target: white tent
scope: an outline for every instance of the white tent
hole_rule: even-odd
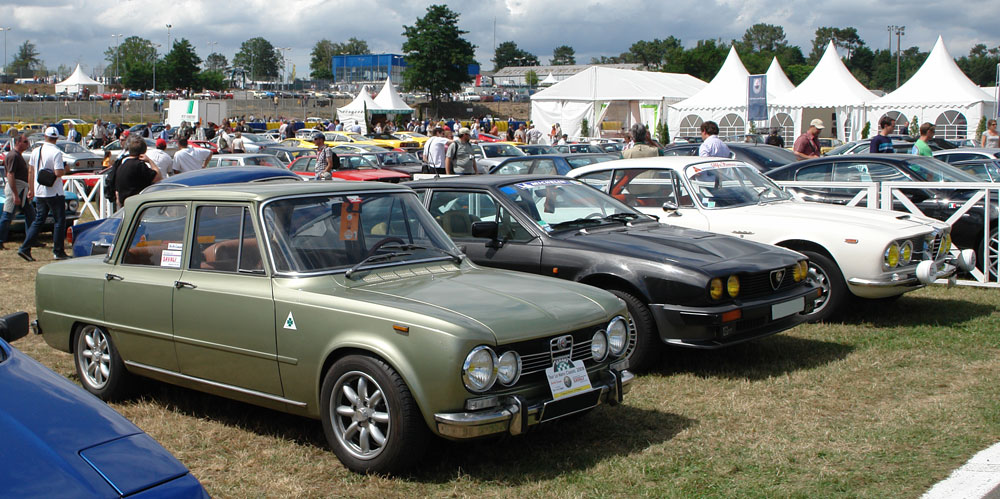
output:
[[[670,106],[668,125],[675,136],[697,136],[701,125],[705,121],[714,121],[720,125],[720,137],[746,134],[746,125],[748,82],[749,73],[741,61],[734,47],[731,47],[726,59],[715,77],[703,88],[692,97]],[[768,87],[768,100],[772,97]]]
[[[369,108],[369,112],[374,112],[386,114],[404,114],[413,113],[413,109],[405,103],[393,86],[390,79],[388,77],[382,89],[374,99],[375,108]]]
[[[337,109],[337,117],[345,126],[349,124],[359,123],[361,125],[363,134],[367,134],[367,114],[379,108],[370,95],[368,86],[363,86],[353,101],[345,106]]]
[[[869,109],[872,131],[877,130],[877,123],[884,114],[897,119],[897,129],[904,129],[915,116],[918,123],[930,122],[936,124],[936,136],[947,139],[961,139],[973,137],[980,118],[985,115],[990,116],[994,105],[992,96],[988,95],[962,72],[944,45],[943,40],[940,36],[924,63],[913,76],[896,90],[872,102]]]
[[[547,77],[540,82],[539,83],[540,85],[547,86],[552,85],[558,82],[555,78],[552,72],[550,72]]]
[[[810,75],[795,89],[769,103],[769,115],[780,120],[790,120],[796,132],[804,132],[812,120],[818,118],[823,120],[826,128],[821,135],[827,137],[834,136],[841,140],[853,140],[860,137],[862,127],[867,120],[866,106],[876,100],[876,96],[855,79],[843,63],[832,41]]]
[[[766,72],[768,96],[770,100],[772,95],[776,98],[781,97],[793,90],[795,87],[786,75],[776,57],[775,56]]]
[[[588,120],[591,136],[598,136],[601,132],[600,124],[605,120],[618,122],[622,128],[628,128],[634,123],[640,122],[655,127],[658,123],[666,121],[667,106],[692,96],[707,84],[691,75],[681,74],[638,71],[593,66],[533,95],[531,117],[537,128],[545,132],[555,123],[559,123],[564,132],[572,137],[580,137],[582,120]]]
[[[55,93],[65,92],[70,93],[78,93],[82,92],[84,88],[89,88],[91,93],[102,93],[104,90],[104,85],[92,79],[83,72],[79,64],[78,64],[73,72],[65,81],[55,84]]]

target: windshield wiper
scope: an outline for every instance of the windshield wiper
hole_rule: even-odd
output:
[[[571,225],[591,225],[600,224],[604,223],[604,220],[600,218],[578,218],[576,219],[562,222],[551,225],[552,228],[557,230]]]
[[[372,255],[364,259],[351,267],[345,274],[345,278],[351,279],[353,274],[361,267],[367,264],[387,260],[398,257],[412,255],[412,253],[399,251],[401,252],[396,252]]]
[[[640,214],[624,212],[622,213],[617,213],[606,216],[603,218],[604,220],[621,222],[624,224],[640,218]]]
[[[465,256],[437,247],[431,247],[413,244],[395,244],[391,245],[384,245],[383,248],[397,248],[403,250],[413,251],[426,250],[434,251],[448,256],[456,263],[461,263],[464,257]]]

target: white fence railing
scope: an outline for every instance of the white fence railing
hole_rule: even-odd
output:
[[[81,214],[89,212],[95,220],[109,217],[113,212],[113,205],[106,198],[103,193],[105,184],[105,175],[96,174],[92,175],[74,175],[62,177],[64,182],[64,190],[75,193],[79,198]],[[87,187],[87,180],[96,181],[93,187]]]
[[[912,191],[945,190],[962,194],[954,199],[937,199],[938,203],[951,213],[945,222],[953,226],[960,218],[972,216],[971,209],[982,213],[982,234],[986,236],[973,247],[978,256],[977,268],[970,272],[972,279],[959,279],[958,283],[964,285],[1000,288],[1000,239],[997,234],[996,220],[1000,195],[1000,183],[958,182],[839,182],[783,181],[778,183],[799,200],[818,201],[818,197],[795,188],[826,190],[833,188],[857,191],[856,195],[846,204],[872,209],[904,211],[929,218],[906,193]],[[953,246],[952,253],[957,254],[961,249]],[[989,269],[985,273],[981,269]]]

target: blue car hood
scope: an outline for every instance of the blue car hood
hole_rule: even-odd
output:
[[[188,475],[187,468],[139,428],[92,395],[0,340],[7,358],[0,363],[0,428],[4,428],[0,450],[0,460],[5,471],[1,475],[3,494],[15,497],[75,496],[84,497],[113,497],[141,491]],[[205,495],[199,483],[194,495]]]

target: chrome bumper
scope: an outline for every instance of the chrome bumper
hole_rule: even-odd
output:
[[[913,288],[930,284],[942,279],[947,279],[950,283],[955,279],[959,270],[970,271],[975,267],[976,262],[975,253],[969,249],[961,251],[958,256],[950,256],[939,263],[929,260],[921,261],[914,270],[903,273],[895,273],[883,279],[870,279],[852,278],[847,281],[851,285],[882,289],[891,288]]]
[[[504,433],[515,435],[524,434],[529,427],[592,408],[603,403],[617,405],[628,391],[634,376],[627,370],[618,371],[611,369],[602,372],[600,381],[592,384],[594,390],[562,400],[550,400],[530,404],[519,396],[510,396],[503,400],[499,407],[474,412],[444,413],[434,414],[438,432],[445,437],[459,439],[466,439]],[[594,392],[598,392],[595,403],[585,405],[553,417],[545,417],[546,408],[555,408],[555,404],[571,402],[575,399],[589,396],[594,397]]]

